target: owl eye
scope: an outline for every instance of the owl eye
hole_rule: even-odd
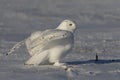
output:
[[[69,26],[72,26],[72,24],[69,24]]]

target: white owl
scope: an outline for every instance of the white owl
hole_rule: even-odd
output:
[[[31,34],[31,36],[26,39],[25,42],[26,45],[29,53],[30,53],[31,57],[24,63],[27,65],[38,65],[43,63],[48,62],[54,65],[55,66],[59,66],[65,68],[67,68],[67,66],[63,63],[60,62],[61,58],[62,58],[72,49],[74,42],[74,36],[73,34],[76,28],[76,26],[74,22],[70,20],[65,20],[63,21],[62,21],[60,25],[57,28],[53,29],[48,29],[44,31],[38,31]]]

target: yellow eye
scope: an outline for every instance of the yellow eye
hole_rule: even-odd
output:
[[[72,26],[72,24],[69,24],[69,26]]]

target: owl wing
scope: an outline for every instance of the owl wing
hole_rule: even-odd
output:
[[[34,54],[39,53],[40,53],[45,50],[49,49],[56,46],[57,45],[64,45],[68,43],[73,41],[73,34],[71,32],[67,31],[52,29],[48,30],[46,30],[40,33],[39,36],[38,36],[35,38],[30,40],[29,44],[28,45],[29,48],[28,49],[29,52],[34,55]]]
[[[29,50],[30,48],[31,50],[31,42],[35,39],[39,37],[41,35],[42,31],[35,31],[37,32],[33,32],[25,41],[25,44],[29,53],[30,53]]]

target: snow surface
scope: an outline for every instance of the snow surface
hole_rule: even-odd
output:
[[[120,0],[0,0],[0,80],[120,80],[120,26],[120,4]],[[26,50],[26,47],[24,46],[17,50],[12,54],[8,56],[5,55],[14,44],[24,39],[29,36],[32,32],[39,30],[43,30],[52,28],[56,28],[60,22],[65,19],[69,19],[72,20],[76,22],[78,28],[75,33],[75,44],[72,52],[62,60],[62,61],[67,63],[72,69],[72,71],[66,71],[62,69],[57,67],[53,67],[52,65],[41,65],[36,67],[32,66],[28,66],[24,65],[24,62],[30,57]],[[95,61],[96,54],[97,52],[98,57],[98,61]]]

